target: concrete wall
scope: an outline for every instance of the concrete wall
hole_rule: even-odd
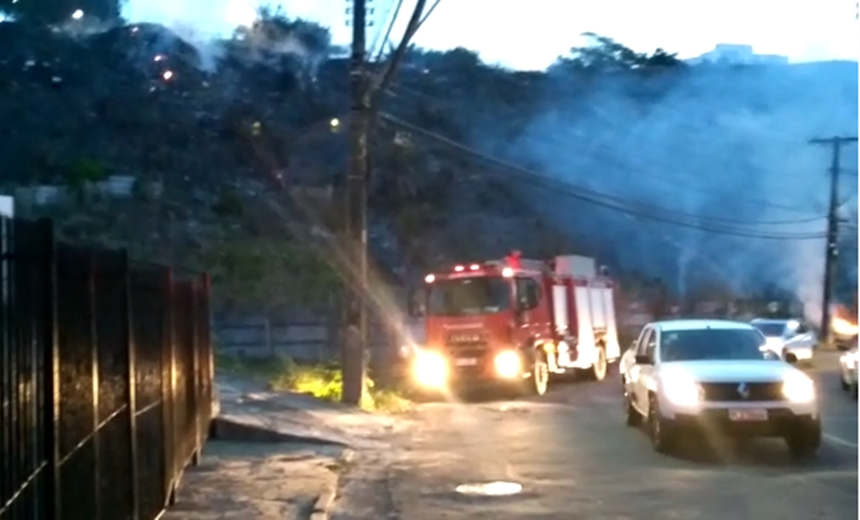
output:
[[[228,323],[216,324],[215,331],[219,353],[229,355],[239,355],[251,357],[268,357],[273,356],[288,357],[301,362],[317,362],[331,359],[337,353],[332,325],[323,320],[277,323],[264,319],[260,319],[237,323]]]

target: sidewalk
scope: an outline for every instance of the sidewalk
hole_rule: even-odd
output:
[[[350,451],[340,448],[301,445],[248,443],[221,441],[211,441],[207,444],[200,466],[187,469],[179,490],[177,503],[164,514],[163,520],[289,520],[326,519],[337,489],[339,473],[349,463]]]
[[[216,377],[219,398],[215,440],[207,441],[199,467],[188,467],[178,490],[177,503],[164,514],[163,520],[307,520],[325,520],[336,495],[339,476],[353,461],[355,450],[386,447],[388,435],[406,427],[407,420],[363,411],[299,394],[269,391],[264,385],[219,372]]]

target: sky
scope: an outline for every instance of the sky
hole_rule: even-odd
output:
[[[516,69],[544,69],[570,48],[582,43],[581,33],[588,31],[608,36],[637,51],[651,51],[660,47],[686,58],[697,56],[712,49],[719,43],[750,44],[756,53],[788,56],[793,62],[838,59],[857,60],[860,42],[856,0],[441,0],[440,4],[413,40],[420,47],[443,50],[462,46],[479,52],[484,61]],[[133,22],[145,21],[172,24],[193,25],[205,34],[230,34],[236,25],[251,20],[259,0],[128,0],[124,9],[125,18]],[[346,26],[348,0],[285,0],[271,5],[281,5],[289,16],[310,19],[330,27],[336,44],[347,44],[352,30]],[[378,45],[397,0],[367,0],[374,9],[375,26],[368,29],[369,42]],[[405,0],[393,33],[399,39],[415,0]]]

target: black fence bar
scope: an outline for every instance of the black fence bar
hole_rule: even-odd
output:
[[[174,276],[168,268],[130,262],[125,251],[81,247],[56,241],[49,220],[34,222],[4,219],[0,220],[0,520],[153,520],[175,500],[175,490],[186,464],[197,461],[212,421],[213,373],[209,325],[209,282],[205,274],[185,280]]]

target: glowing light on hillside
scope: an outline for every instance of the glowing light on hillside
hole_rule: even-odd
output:
[[[77,9],[79,10],[74,11],[71,17],[75,20],[79,20],[83,18],[84,14],[83,10]]]
[[[162,76],[165,81],[171,80],[173,78],[174,74],[173,72],[168,70],[163,73]]]

